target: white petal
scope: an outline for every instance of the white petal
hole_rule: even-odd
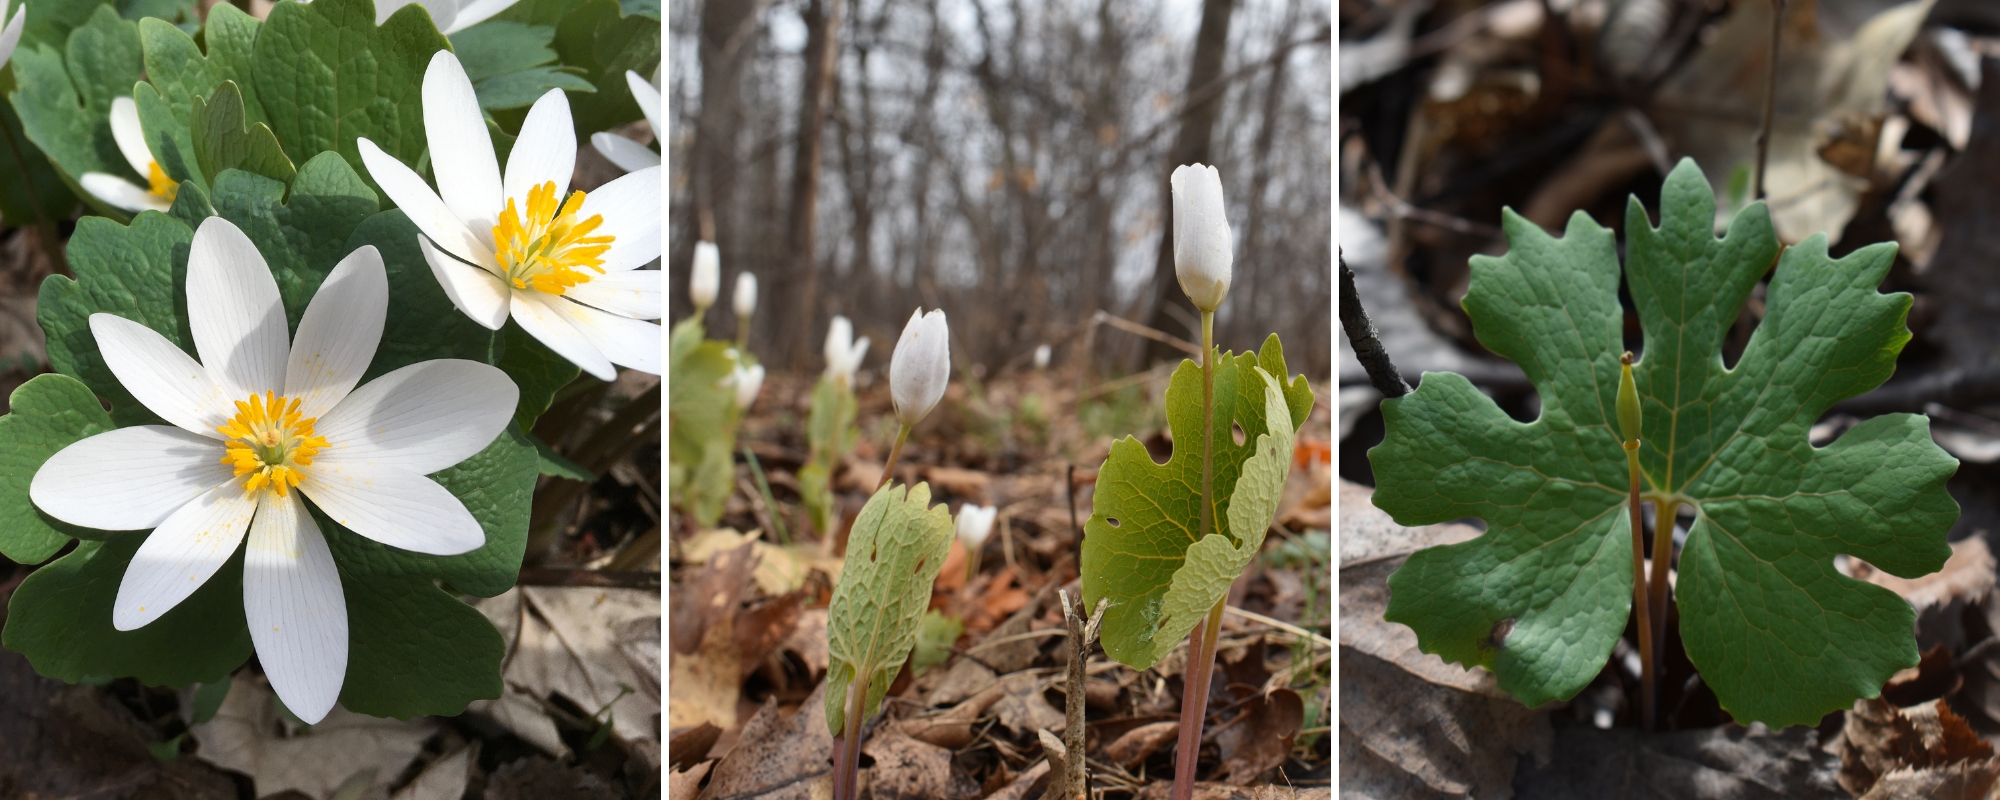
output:
[[[493,366],[460,359],[437,359],[406,366],[376,378],[355,391],[317,423],[315,431],[330,442],[315,458],[315,468],[321,464],[352,463],[393,466],[423,475],[455,465],[485,448],[504,430],[516,408],[518,389],[506,373]]]
[[[435,53],[426,71],[422,89],[424,122],[433,170],[444,203],[489,250],[493,247],[491,231],[503,203],[500,170],[489,134],[470,81],[456,57],[448,49]]]
[[[615,238],[604,258],[604,270],[623,271],[643,266],[660,257],[661,196],[659,167],[651,167],[622,176],[589,193],[580,212],[584,218],[600,214],[604,219],[592,235],[611,235]]]
[[[514,5],[519,0],[473,0],[459,8],[455,17],[451,24],[452,30],[445,33],[455,33],[484,21]]]
[[[4,66],[9,59],[17,44],[22,33],[27,14],[24,5],[19,5],[11,20],[8,20],[4,30],[0,30],[0,66]],[[0,0],[0,19],[4,19],[6,8],[5,0]]]
[[[594,276],[589,282],[566,289],[565,296],[612,313],[637,319],[659,319],[662,314],[663,272],[659,270],[644,269]]]
[[[559,202],[567,194],[575,164],[577,147],[569,105],[562,89],[551,89],[535,102],[522,124],[520,135],[510,153],[505,175],[504,198],[514,203],[518,213],[526,215],[529,191],[543,183],[555,183],[555,197]]]
[[[135,101],[130,97],[118,97],[111,102],[109,122],[115,143],[132,168],[142,178],[149,178],[150,168],[155,161],[145,140]]]
[[[608,313],[557,297],[537,296],[581,333],[588,342],[613,363],[656,375],[661,374],[661,325]]]
[[[189,321],[199,358],[231,401],[245,399],[250,395],[282,390],[290,344],[286,315],[275,279],[254,244],[235,225],[221,217],[210,217],[198,228],[191,245],[186,277]]]
[[[166,212],[172,205],[152,194],[145,187],[141,187],[123,178],[109,174],[92,172],[83,174],[79,179],[81,187],[104,202],[122,210],[134,212],[149,210]]]
[[[622,136],[606,132],[599,132],[591,135],[591,143],[594,149],[613,164],[626,172],[631,172],[660,165],[661,161],[660,155],[642,144]]]
[[[146,539],[135,554],[122,579],[113,611],[113,623],[116,630],[127,631],[142,627],[167,612],[199,588],[232,556],[256,510],[256,496],[246,493],[239,482],[232,480],[210,489],[169,515]]]
[[[220,462],[225,449],[217,442],[168,426],[136,426],[112,430],[72,443],[47,460],[34,474],[29,488],[30,498],[39,509],[67,523],[103,530],[143,530],[158,527],[172,513],[206,491],[231,479],[233,468]]]
[[[496,257],[490,242],[490,226],[485,237],[476,236],[466,223],[456,216],[419,176],[407,166],[384,152],[366,137],[357,139],[357,146],[371,177],[421,232],[429,237],[443,249],[464,260],[489,269],[497,269]]]
[[[478,548],[485,542],[482,528],[457,498],[427,476],[398,467],[360,462],[316,463],[305,469],[301,489],[333,520],[362,536],[393,547],[431,555],[458,555]]]
[[[347,668],[349,638],[345,602],[338,572],[326,542],[297,493],[282,498],[266,491],[249,531],[243,574],[244,609],[256,653],[275,691],[287,709],[307,723],[318,723],[337,701]]]
[[[513,319],[528,333],[556,353],[595,377],[607,381],[615,379],[616,371],[609,359],[579,331],[544,301],[540,292],[519,292],[511,295],[509,304]]]
[[[660,91],[636,72],[628,69],[625,74],[630,92],[657,137],[663,129],[660,113]]]
[[[213,439],[226,439],[216,428],[226,422],[232,400],[205,367],[151,328],[109,313],[95,313],[89,317],[90,328],[109,369],[119,381],[141,404],[168,422],[190,432]]]
[[[427,236],[419,235],[420,248],[435,277],[455,307],[480,324],[491,330],[500,330],[508,316],[508,288],[501,278],[489,271],[455,259],[435,246]]]
[[[288,361],[283,395],[301,399],[300,413],[307,418],[321,417],[344,398],[360,380],[377,350],[386,315],[388,292],[385,268],[379,252],[373,245],[366,245],[349,254],[327,275],[302,316]]]

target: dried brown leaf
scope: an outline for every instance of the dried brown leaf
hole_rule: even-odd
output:
[[[953,768],[950,750],[915,740],[893,730],[876,734],[863,744],[862,752],[875,760],[874,766],[865,771],[865,784],[873,800],[964,800],[978,796],[979,787],[967,776]]]
[[[1215,740],[1221,753],[1222,765],[1216,777],[1235,785],[1249,784],[1267,771],[1284,764],[1291,754],[1294,741],[1304,719],[1303,702],[1299,695],[1287,689],[1279,689],[1243,706],[1243,715],[1238,722],[1216,733]]]
[[[700,797],[711,799],[741,794],[753,794],[761,800],[808,800],[828,796],[833,742],[824,718],[823,681],[795,712],[781,713],[774,700],[769,700],[745,725],[731,750],[716,763],[710,783]]]

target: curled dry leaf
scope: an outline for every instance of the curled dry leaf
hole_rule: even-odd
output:
[[[876,800],[968,800],[978,795],[979,787],[967,776],[953,768],[950,750],[915,740],[896,731],[885,731],[870,738],[862,747],[862,752],[875,760],[874,766],[866,771],[870,796]]]
[[[1917,798],[1985,798],[2000,777],[2000,757],[1942,700],[1900,709],[1879,698],[1859,700],[1846,718],[1838,748],[1842,762],[1839,774],[1840,785],[1864,800],[1913,800]]]
[[[1102,749],[1104,760],[1130,769],[1164,747],[1177,741],[1179,722],[1167,721],[1148,724],[1127,731]]]
[[[1942,644],[1954,649],[1960,649],[1972,643],[1964,641],[1964,630],[1960,621],[1966,607],[1985,599],[1996,587],[1996,561],[1982,536],[1975,535],[1951,544],[1952,552],[1941,570],[1911,579],[1899,578],[1859,560],[1849,561],[1849,569],[1854,576],[1896,592],[1911,603],[1917,614],[1917,639],[1919,647],[1927,648]]]
[[[824,682],[793,712],[781,712],[771,699],[745,724],[732,749],[715,764],[710,782],[700,797],[708,800],[739,795],[754,796],[762,800],[810,800],[830,796],[830,760],[833,744],[824,716]]]
[[[1279,689],[1243,705],[1243,714],[1233,724],[1217,731],[1214,738],[1221,752],[1222,764],[1217,777],[1231,784],[1246,785],[1273,768],[1283,765],[1291,755],[1294,740],[1304,720],[1304,705],[1299,695],[1287,689]]]
[[[971,743],[974,737],[973,724],[991,707],[1007,693],[1001,684],[992,684],[978,694],[937,715],[915,717],[898,721],[897,728],[912,738],[931,744],[956,750]]]
[[[322,721],[296,736],[281,736],[279,732],[285,725],[278,709],[278,700],[268,685],[259,678],[237,676],[213,720],[190,726],[190,735],[200,743],[200,757],[216,765],[251,776],[260,796],[294,789],[313,797],[325,797],[364,772],[375,777],[362,779],[366,785],[384,785],[397,776],[421,753],[424,742],[436,732],[439,725],[429,717],[405,721],[364,716],[336,706]]]
[[[1043,693],[1050,680],[1025,671],[1004,676],[998,688],[1003,692],[993,705],[993,711],[999,718],[1001,725],[1017,733],[1027,733],[1037,730],[1060,729],[1065,721],[1064,715],[1049,703]]]

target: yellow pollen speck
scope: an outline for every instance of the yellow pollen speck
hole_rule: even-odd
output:
[[[498,259],[512,288],[522,290],[531,289],[560,296],[570,287],[588,282],[592,277],[585,269],[604,274],[602,257],[609,249],[615,237],[608,235],[589,235],[603,223],[601,214],[580,220],[580,210],[587,195],[579,190],[559,205],[553,181],[534,186],[529,192],[525,218],[511,197],[493,230]]]
[[[147,179],[149,184],[148,193],[169,203],[173,202],[177,198],[178,183],[169,178],[157,162],[149,164]]]
[[[236,477],[248,476],[243,484],[246,494],[268,487],[280,497],[286,497],[290,489],[302,481],[301,467],[310,466],[317,451],[328,446],[326,438],[314,434],[315,418],[302,418],[299,410],[300,398],[279,398],[273,391],[234,403],[239,414],[216,429],[228,438],[221,463],[233,465]]]

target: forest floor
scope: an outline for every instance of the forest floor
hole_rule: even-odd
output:
[[[1063,731],[1067,653],[1060,594],[1078,597],[1077,554],[1096,476],[1114,435],[1136,434],[1162,460],[1171,449],[1158,401],[1165,374],[1111,392],[1074,389],[1085,381],[1073,373],[1017,372],[973,386],[957,382],[911,438],[897,466],[899,480],[929,482],[935,503],[996,505],[999,518],[968,580],[966,550],[957,539],[933,589],[930,607],[961,622],[961,631],[921,634],[915,658],[927,667],[905,666],[869,731],[862,755],[863,797],[1022,800],[1042,796],[1050,767],[1037,733]],[[770,378],[739,435],[767,479],[775,507],[765,504],[750,465],[739,462],[739,487],[716,530],[699,530],[676,512],[671,545],[669,799],[824,797],[831,743],[820,696],[827,664],[827,605],[841,566],[843,536],[881,475],[892,417],[886,384],[863,385],[859,393],[862,441],[834,478],[842,514],[831,536],[812,532],[799,503],[795,474],[808,455],[802,427],[814,375]],[[1322,399],[1300,433],[1298,453],[1280,512],[1262,554],[1230,590],[1229,605],[1258,616],[1225,615],[1195,797],[1207,800],[1331,798],[1330,675],[1330,415]],[[1168,796],[1186,645],[1152,669],[1135,671],[1093,650],[1087,661],[1086,733],[1093,797],[1117,800]]]

